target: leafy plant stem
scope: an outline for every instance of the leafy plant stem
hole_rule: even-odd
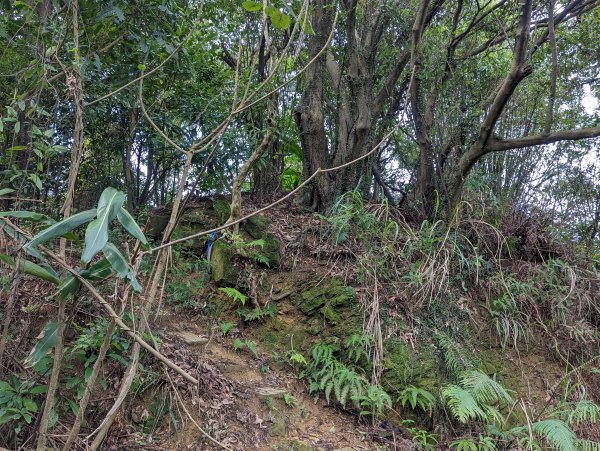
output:
[[[53,365],[43,412],[39,427],[37,443],[37,450],[42,451],[46,450],[47,433],[55,396],[58,385],[64,350],[64,338],[66,303],[66,299],[60,299],[58,305],[58,323],[56,335],[56,341]]]
[[[15,304],[18,296],[18,289],[21,278],[21,272],[19,271],[20,253],[16,259],[16,263],[11,288],[11,292],[6,305],[4,309],[4,313],[2,335],[0,339],[0,375],[4,366],[2,363],[5,350],[8,339],[9,329]]]
[[[71,430],[62,451],[67,451],[70,449],[78,435],[92,391],[111,343],[113,333],[116,327],[116,322],[114,318],[112,318],[108,326],[103,342],[101,346],[91,374],[87,382],[85,389],[84,394],[79,403],[79,408]]]

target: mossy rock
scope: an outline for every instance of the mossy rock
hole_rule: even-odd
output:
[[[268,234],[267,229],[270,223],[269,219],[264,216],[256,215],[249,218],[243,222],[242,228],[254,239],[259,239],[264,238],[265,235]]]
[[[281,255],[280,244],[273,234],[267,233],[262,238],[265,243],[264,247],[260,250],[260,254],[266,258],[267,262],[267,266],[271,268],[275,268],[279,266],[281,261]]]
[[[340,279],[331,279],[302,292],[299,297],[295,295],[293,301],[297,308],[304,313],[310,316],[319,311],[323,314],[330,323],[335,324],[339,319],[339,315],[335,312],[335,308],[343,308],[355,303],[355,297],[353,289],[343,285]]]
[[[257,248],[257,253],[264,258],[266,266],[273,268],[280,266],[281,256],[280,244],[275,236],[267,231],[268,226],[271,221],[267,218],[262,216],[256,215],[242,222],[242,232],[248,235],[249,240],[263,240],[265,245],[261,248]]]
[[[217,225],[219,226],[224,224],[230,216],[231,212],[229,203],[222,199],[215,199],[212,204],[212,208],[214,212],[219,223]]]
[[[168,223],[170,217],[170,213],[151,213],[148,217],[148,225],[145,234],[148,237],[155,239],[161,236]]]
[[[230,244],[223,240],[218,240],[214,242],[212,249],[210,262],[212,278],[219,287],[234,287],[237,283],[239,275],[239,270],[233,263],[235,253]]]
[[[360,333],[362,320],[356,301],[354,292],[352,288],[344,285],[340,279],[335,278],[327,281],[316,281],[314,286],[292,296],[292,304],[302,312],[310,317],[306,323],[308,333],[313,335],[324,334],[343,341],[354,333]],[[310,286],[311,282],[305,285]]]

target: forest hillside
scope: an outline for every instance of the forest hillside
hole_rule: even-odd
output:
[[[600,450],[600,0],[360,0],[168,1],[5,0],[0,7],[0,449],[21,450],[213,450]]]

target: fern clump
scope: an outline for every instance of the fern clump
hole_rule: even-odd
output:
[[[459,385],[451,384],[442,388],[442,398],[448,406],[453,416],[460,422],[465,424],[471,421],[485,422],[503,424],[504,418],[497,408],[512,402],[512,398],[506,389],[497,382],[485,374],[477,370],[471,370],[461,373]]]
[[[334,356],[340,350],[336,347],[318,342],[311,351],[312,358],[308,365],[307,371],[310,381],[309,390],[313,393],[319,391],[323,392],[328,403],[330,403],[333,395],[336,401],[344,407],[351,401],[356,409],[361,409],[361,414],[367,414],[375,416],[380,415],[387,408],[391,408],[392,402],[390,397],[380,385],[370,384],[363,374],[359,374],[356,369],[347,365]]]

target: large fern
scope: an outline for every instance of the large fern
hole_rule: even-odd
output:
[[[578,444],[578,439],[573,431],[564,421],[556,419],[545,419],[531,424],[530,426],[521,426],[510,431],[518,435],[528,432],[530,427],[538,439],[543,440],[554,449],[561,451],[573,451],[579,449]]]
[[[459,385],[448,385],[442,388],[442,397],[450,409],[453,416],[460,422],[465,424],[470,421],[479,421],[500,424],[504,422],[504,418],[496,406],[500,406],[512,402],[512,398],[506,389],[496,381],[480,371],[476,370],[468,370],[460,374],[459,381]]]
[[[584,399],[574,404],[573,409],[567,412],[566,419],[567,422],[570,426],[577,425],[584,423],[589,423],[594,424],[600,421],[600,406],[589,400]]]
[[[462,423],[465,424],[471,421],[486,421],[488,417],[487,413],[482,408],[470,392],[457,385],[449,385],[442,388],[442,399],[446,402],[450,409],[453,416]]]
[[[339,350],[334,346],[318,343],[313,348],[311,352],[312,358],[307,368],[310,381],[309,391],[314,392],[319,391],[323,392],[328,403],[331,403],[332,397],[344,407],[351,401],[355,408],[369,408],[372,413],[379,414],[387,407],[391,407],[391,400],[388,394],[379,386],[371,385],[366,378],[352,367],[337,359],[333,354]]]
[[[483,404],[492,405],[500,403],[508,403],[512,402],[512,398],[506,389],[496,381],[480,371],[476,370],[470,370],[461,374],[460,381],[463,388],[470,392],[478,403]]]

